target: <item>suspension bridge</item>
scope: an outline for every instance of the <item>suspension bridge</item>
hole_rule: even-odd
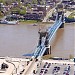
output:
[[[39,39],[38,46],[36,48],[33,54],[32,53],[32,58],[36,58],[39,59],[39,56],[41,58],[49,47],[52,39],[54,35],[59,28],[63,28],[64,26],[64,15],[63,11],[60,15],[59,11],[56,16],[56,18],[55,22],[52,27],[49,27],[46,32],[39,32],[39,36],[40,34]],[[44,39],[41,38],[44,37]]]

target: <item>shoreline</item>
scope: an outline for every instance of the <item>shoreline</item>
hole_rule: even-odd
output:
[[[55,23],[53,22],[34,22],[32,23],[28,22],[30,23],[26,22],[18,22],[20,23],[14,25],[30,25],[36,26],[41,25],[53,24]],[[13,25],[15,24],[0,24],[1,25]]]

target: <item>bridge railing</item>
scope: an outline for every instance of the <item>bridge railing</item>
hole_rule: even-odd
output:
[[[35,58],[40,51],[41,47],[42,46],[39,46],[35,49],[34,56]]]

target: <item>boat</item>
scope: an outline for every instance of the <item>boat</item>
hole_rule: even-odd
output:
[[[7,24],[12,25],[18,24],[18,21],[7,21]]]
[[[37,24],[33,24],[33,26],[37,26]]]
[[[7,24],[7,21],[5,20],[0,20],[0,24]]]
[[[12,21],[2,20],[1,19],[0,24],[4,24],[13,25],[18,24],[18,21]]]

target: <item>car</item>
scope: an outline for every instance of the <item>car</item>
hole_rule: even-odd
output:
[[[57,67],[57,70],[60,70],[60,67]]]
[[[50,67],[51,63],[49,63],[47,67],[48,69]]]
[[[63,75],[66,75],[67,71],[65,71],[64,70]]]
[[[46,74],[48,72],[47,68],[44,72]]]
[[[47,68],[45,67],[49,64],[48,63],[47,61],[43,67],[43,68]]]
[[[43,73],[44,69],[41,69],[40,73]]]
[[[57,66],[53,67],[56,68],[57,68]]]

